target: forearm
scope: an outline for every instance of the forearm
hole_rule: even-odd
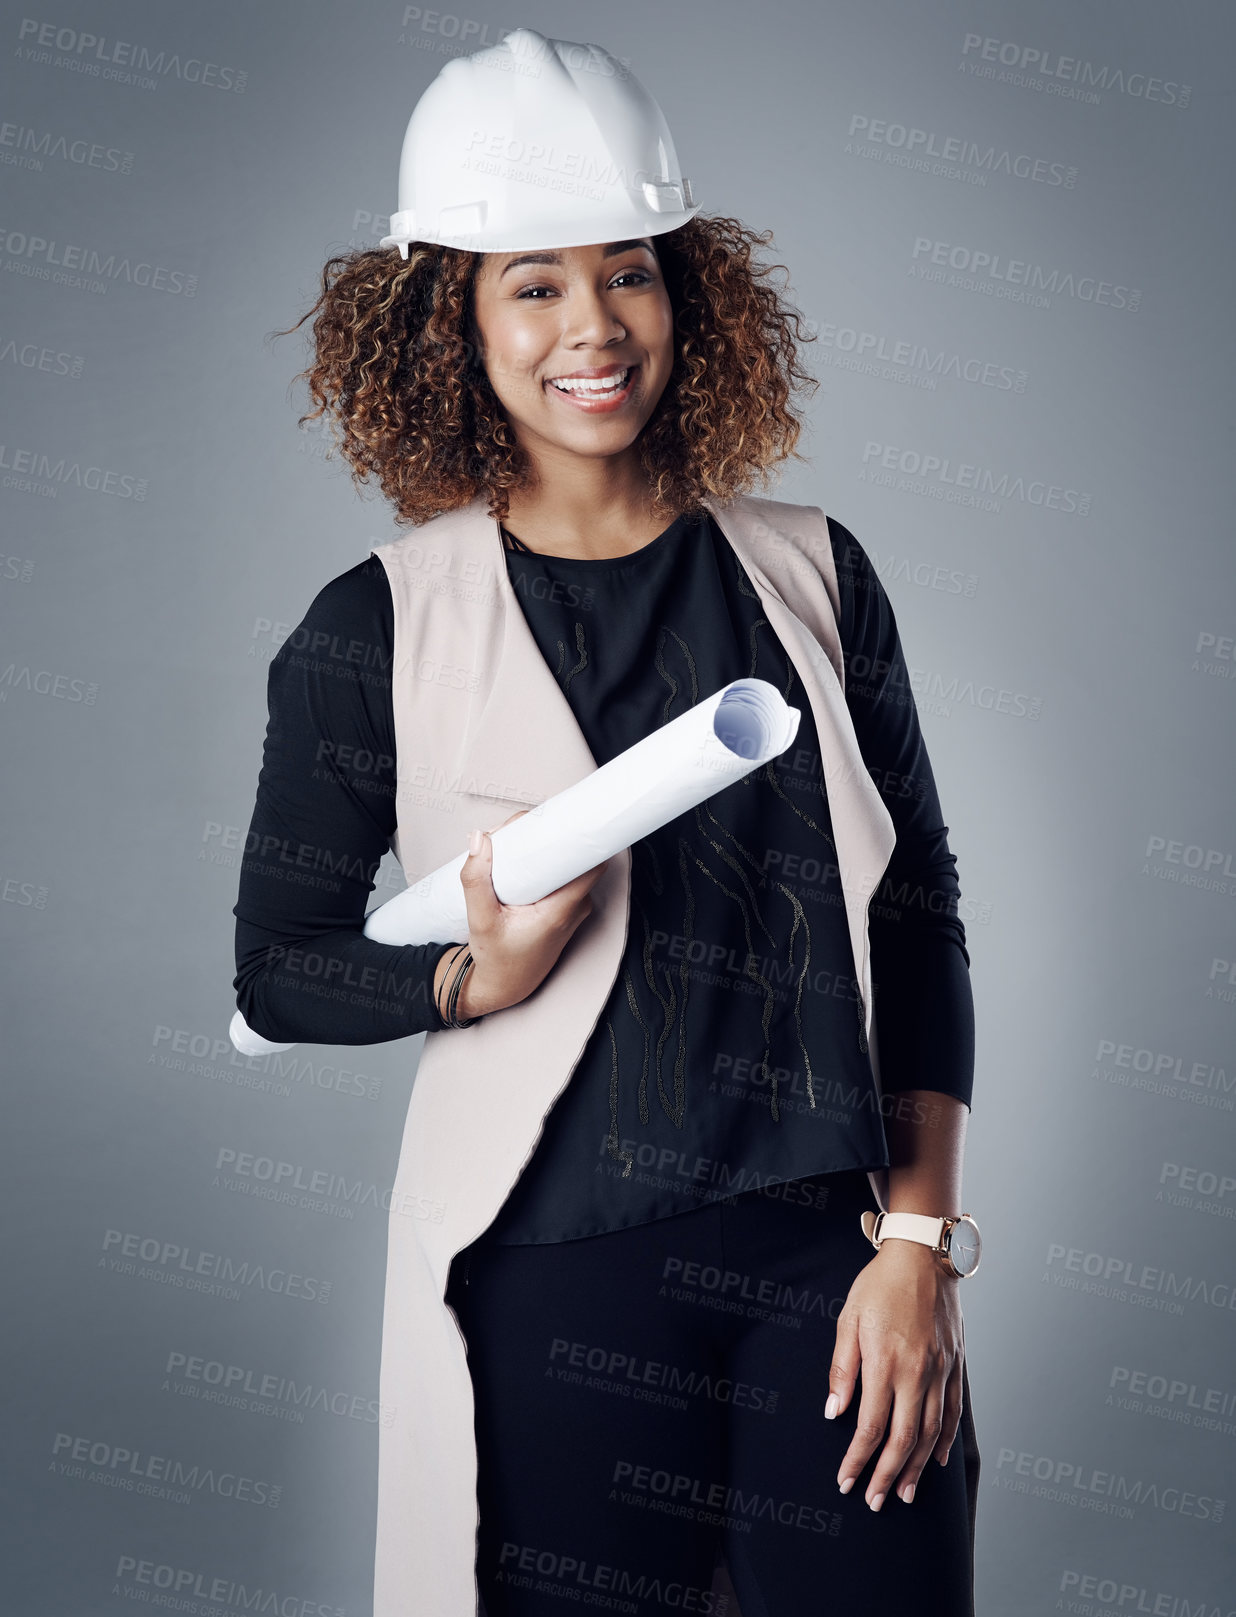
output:
[[[441,1027],[432,992],[435,962],[443,944],[401,947],[377,943],[356,930],[344,929],[292,939],[237,919],[238,969],[234,984],[239,1009],[254,1032],[276,1042],[364,1045],[384,1042]]]
[[[887,1093],[885,1101],[885,1130],[889,1148],[889,1211],[915,1212],[933,1216],[954,1216],[962,1211],[962,1179],[965,1133],[969,1114],[966,1105],[957,1098],[932,1090],[910,1089]]]

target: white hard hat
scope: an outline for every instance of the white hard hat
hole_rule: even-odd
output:
[[[380,246],[397,246],[405,259],[412,240],[489,253],[576,246],[663,233],[677,228],[697,213],[688,180],[681,174],[673,142],[660,106],[624,64],[597,45],[549,39],[529,28],[518,28],[497,45],[448,62],[420,97],[408,123],[400,160],[399,207]]]

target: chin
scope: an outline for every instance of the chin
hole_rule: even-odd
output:
[[[585,422],[581,431],[568,435],[556,435],[554,441],[564,448],[592,455],[611,455],[621,453],[629,449],[638,439],[645,423],[641,423],[633,429],[628,423],[622,430],[591,427]]]

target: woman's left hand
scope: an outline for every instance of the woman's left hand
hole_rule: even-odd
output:
[[[930,1248],[904,1239],[888,1239],[855,1277],[838,1321],[826,1415],[833,1419],[849,1406],[861,1365],[862,1389],[855,1435],[837,1473],[842,1492],[848,1492],[888,1431],[888,1437],[866,1491],[866,1503],[878,1510],[890,1489],[907,1503],[930,1456],[945,1464],[961,1419],[964,1328],[957,1292],[960,1279],[950,1276]]]

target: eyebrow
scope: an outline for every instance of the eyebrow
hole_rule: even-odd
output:
[[[507,263],[501,272],[499,279],[512,269],[524,264],[560,264],[562,260],[557,252],[543,251],[518,256]],[[643,248],[650,253],[654,253],[652,247],[644,239],[632,239],[608,244],[604,250],[603,257],[607,259],[636,248]]]

